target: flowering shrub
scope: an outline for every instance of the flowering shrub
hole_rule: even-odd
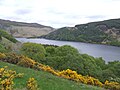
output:
[[[18,56],[13,54],[13,55],[10,56],[13,57],[14,57],[14,62],[16,61],[18,65],[27,67],[32,68],[39,70],[41,70],[49,72],[57,76],[72,80],[86,84],[98,86],[108,88],[111,90],[120,90],[120,83],[116,82],[112,82],[106,81],[104,84],[97,79],[93,77],[89,76],[83,76],[80,74],[79,74],[75,71],[73,71],[69,69],[61,71],[57,71],[50,67],[46,65],[44,65],[40,63],[36,62],[33,60],[27,57],[23,56]],[[5,58],[8,56],[4,55],[6,54],[0,53],[0,60],[1,58]],[[18,76],[22,76],[22,74],[18,74]],[[4,83],[9,81],[7,80],[5,80]],[[11,84],[11,88],[12,86],[12,82],[10,82]],[[9,59],[9,60],[13,60],[11,59],[13,58]],[[13,61],[10,62],[13,63]],[[11,81],[13,80],[11,79],[10,79]],[[1,77],[1,73],[0,75]],[[1,78],[0,80],[1,82]]]
[[[0,59],[5,58],[7,56],[5,54],[0,52]]]
[[[27,82],[27,89],[30,90],[37,90],[37,83],[35,79],[33,78],[29,78],[29,80]]]
[[[13,86],[14,84],[13,79],[20,76],[21,77],[24,75],[22,74],[16,74],[16,72],[11,70],[8,70],[7,67],[3,67],[5,68],[0,68],[0,90],[13,90]]]
[[[79,74],[78,75],[76,71],[73,71],[69,69],[66,70],[64,70],[60,72],[58,72],[59,76],[63,76],[62,77],[76,81],[81,82],[85,84],[95,85],[98,86],[102,86],[103,85],[99,80],[89,76],[83,76]]]
[[[41,64],[39,64],[38,67],[38,69],[49,72],[53,74],[58,76],[58,72],[56,71],[52,68],[48,66]]]
[[[14,53],[8,53],[3,55],[5,56],[3,57],[1,57],[0,60],[6,62],[14,64],[17,64],[21,58],[21,56]],[[2,52],[2,54],[3,54],[3,53]]]
[[[106,80],[104,84],[104,87],[111,90],[120,90],[120,83],[116,82],[110,82]]]
[[[18,65],[28,67],[33,68],[35,66],[36,62],[33,60],[27,57],[23,56],[22,56],[18,63],[17,62]]]

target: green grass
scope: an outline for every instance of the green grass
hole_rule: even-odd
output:
[[[22,67],[7,63],[3,62],[0,62],[0,68],[6,66],[10,67],[9,68],[9,69],[14,70],[18,73],[24,73],[24,77],[22,78],[18,78],[14,80],[15,84],[14,88],[17,88],[14,90],[27,90],[25,89],[26,83],[26,81],[29,79],[27,78],[33,77],[37,80],[39,88],[39,90],[104,90],[104,89],[99,87],[88,85],[83,84],[72,81],[58,77],[51,74],[47,72],[34,70],[29,68],[26,68]]]
[[[1,44],[7,48],[9,50],[7,51],[12,51],[16,52],[19,51],[19,47],[20,48],[22,44],[20,42],[14,43],[7,39],[3,37],[2,36],[2,40],[0,41],[0,45]]]

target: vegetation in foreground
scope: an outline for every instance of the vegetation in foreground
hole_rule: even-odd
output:
[[[21,48],[20,51],[22,54],[34,60],[43,64],[48,65],[52,67],[57,70],[63,70],[70,69],[76,71],[77,71],[77,73],[84,75],[88,75],[99,79],[100,81],[105,82],[105,80],[114,81],[120,82],[120,62],[118,61],[108,62],[108,64],[106,64],[104,60],[101,58],[95,58],[86,54],[80,54],[77,49],[74,48],[70,46],[66,45],[60,47],[48,46],[43,46],[39,44],[31,43],[24,43]]]
[[[52,73],[52,74],[57,76],[60,77],[75,81],[77,82],[86,84],[91,85],[102,87],[111,89],[112,90],[119,90],[120,88],[120,84],[117,82],[110,82],[106,80],[104,83],[101,82],[97,79],[93,77],[86,75],[88,76],[84,76],[80,74],[79,74],[75,71],[73,71],[69,69],[61,71],[55,70],[54,69],[50,67],[34,61],[35,60],[33,60],[29,58],[24,56],[20,56],[13,54],[13,57],[6,58],[8,57],[4,54],[2,52],[0,55],[1,59],[0,60],[2,61],[11,63],[19,65],[24,67],[31,68],[38,70],[41,70],[46,71]],[[14,56],[14,60],[13,58]]]
[[[91,85],[100,86],[105,87],[103,88],[108,88],[112,90],[119,90],[120,88],[120,84],[117,82],[120,82],[119,72],[120,68],[119,69],[120,63],[119,61],[110,62],[107,64],[105,64],[105,61],[101,58],[95,58],[86,54],[80,54],[76,49],[72,47],[67,45],[59,47],[49,46],[42,45],[33,43],[24,43],[19,51],[19,48],[16,55],[16,50],[15,53],[12,53],[13,51],[9,50],[9,48],[5,48],[7,47],[1,43],[0,46],[1,44],[0,52],[3,52],[1,53],[0,54],[0,61],[2,61],[18,65],[29,68],[32,68],[36,70],[41,70],[49,72],[59,77],[65,78],[71,80],[82,83]],[[29,85],[29,81],[31,83],[35,82],[33,78],[30,78],[28,82],[28,86],[29,86],[32,84]],[[32,87],[26,87],[30,89]],[[32,88],[34,88],[37,86],[35,85],[33,86],[36,86]],[[54,68],[51,68],[52,66]],[[48,64],[49,66],[47,66]],[[50,65],[51,67],[49,67]],[[24,55],[26,56],[23,56]],[[35,60],[32,60],[33,59]],[[99,79],[96,79],[97,78]]]
[[[20,78],[18,78],[14,79],[14,84],[13,86],[15,90],[27,90],[27,82],[30,77],[32,77],[36,79],[38,87],[38,90],[104,90],[104,89],[99,87],[88,85],[83,84],[72,81],[66,79],[60,78],[51,74],[47,72],[34,70],[29,68],[20,67],[15,65],[3,62],[0,62],[0,68],[6,66],[8,66],[9,69],[17,72],[18,73],[24,73],[24,75]],[[29,88],[28,90],[30,90]]]

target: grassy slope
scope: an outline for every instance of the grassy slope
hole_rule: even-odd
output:
[[[22,44],[20,42],[14,43],[7,39],[3,37],[2,38],[2,39],[0,43],[1,44],[5,46],[7,48],[13,51],[16,51],[17,52],[21,46]]]
[[[0,28],[0,37],[3,37],[9,40],[14,43],[18,42],[14,37],[9,34],[4,30],[1,30]]]
[[[16,71],[19,73],[24,73],[24,77],[22,78],[15,79],[15,86],[13,87],[18,88],[15,90],[26,90],[22,88],[26,87],[24,86],[26,85],[26,81],[27,81],[29,77],[33,77],[37,80],[39,88],[41,89],[39,90],[105,90],[102,88],[94,86],[86,85],[79,83],[77,83],[73,81],[68,80],[61,78],[58,77],[46,72],[42,71],[36,71],[32,69],[20,67],[15,65],[3,62],[0,62],[0,67],[6,66],[10,67],[8,68]]]

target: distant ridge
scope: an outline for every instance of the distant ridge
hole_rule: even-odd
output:
[[[55,29],[49,26],[45,26],[37,23],[31,23],[21,22],[6,20],[0,19],[0,29],[4,29],[5,30],[9,33],[15,37],[35,37],[48,34],[49,33],[55,30]]]
[[[43,25],[36,23],[32,23],[20,22],[15,21],[7,20],[0,19],[0,24],[6,25],[10,26],[9,25],[19,26],[23,26],[36,27],[42,28],[47,27],[51,28],[53,27]]]

